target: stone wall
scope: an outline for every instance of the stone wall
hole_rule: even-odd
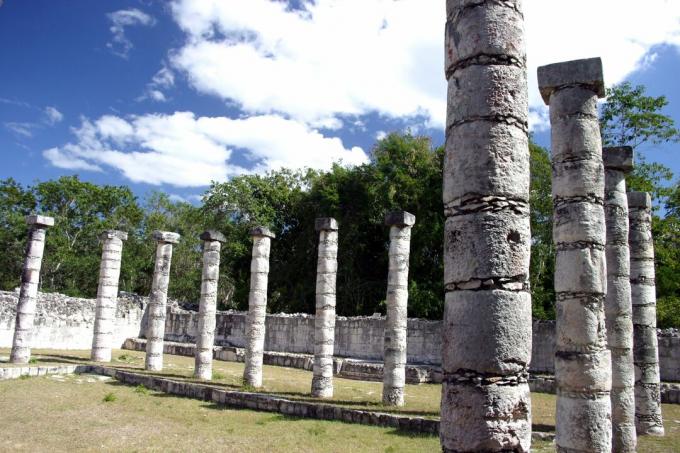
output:
[[[39,294],[37,307],[35,343],[35,348],[76,349],[89,349],[91,345],[95,300],[72,298],[57,294]],[[378,361],[382,360],[384,317],[338,317],[336,324],[336,356]],[[305,314],[273,314],[267,316],[265,351],[313,354],[314,316]],[[408,319],[408,362],[413,363],[439,365],[441,361],[441,322],[418,319]],[[145,323],[144,312],[148,298],[122,293],[118,305],[118,320],[115,333],[115,344],[121,346],[126,338],[143,337]],[[554,340],[554,321],[533,321],[533,331],[532,372],[553,374]],[[668,329],[659,332],[659,349],[662,380],[680,382],[680,330]],[[197,330],[197,312],[182,309],[177,303],[169,303],[165,337],[167,341],[194,342]],[[218,312],[215,344],[222,346],[244,347],[245,312]],[[11,347],[17,299],[17,292],[0,292],[0,347]]]
[[[90,349],[92,345],[94,319],[95,299],[74,298],[54,293],[39,293],[34,324],[35,328],[33,335],[32,347],[37,348],[66,349]],[[127,338],[140,336],[147,298],[124,293],[118,298],[117,317],[114,332],[114,344],[119,348]],[[0,347],[12,347],[18,292],[0,291]]]

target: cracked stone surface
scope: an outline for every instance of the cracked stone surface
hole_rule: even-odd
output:
[[[390,227],[390,240],[388,264],[388,278],[386,304],[386,316],[384,338],[384,365],[382,398],[383,404],[390,406],[404,406],[405,369],[407,358],[407,323],[408,301],[408,279],[411,229],[415,221],[415,216],[405,211],[388,213],[384,223]]]
[[[179,242],[180,235],[176,233],[159,231],[155,231],[152,236],[157,242],[155,265],[148,309],[148,321],[146,335],[147,341],[146,348],[145,369],[158,371],[163,369],[163,344],[165,333],[166,309],[173,245]]]
[[[634,342],[633,350],[635,371],[635,410],[637,435],[663,435],[664,431],[660,400],[660,378],[658,344],[656,325],[656,297],[653,240],[651,226],[651,198],[648,193],[631,191],[628,195],[629,215],[630,277],[632,300],[632,311]]]
[[[21,277],[21,281],[10,360],[13,364],[24,364],[29,362],[31,353],[31,343],[37,300],[38,287],[47,227],[54,225],[54,218],[38,215],[31,215],[26,217],[26,221],[29,226],[27,243],[25,251],[24,263]]]
[[[610,393],[612,384],[611,353],[607,347],[605,320],[605,295],[607,291],[607,281],[605,252],[606,236],[604,200],[605,196],[605,177],[597,112],[597,98],[604,96],[601,59],[596,58],[554,64],[538,68],[539,87],[545,101],[549,105],[552,131],[552,142],[554,222],[553,239],[556,246],[555,281],[556,303],[556,334],[555,373],[557,388],[556,429],[556,446],[558,451],[581,452],[598,452],[611,451],[612,434]]]
[[[605,191],[606,245],[607,293],[605,299],[605,316],[608,346],[611,352],[612,376],[611,404],[612,408],[612,447],[615,452],[635,452],[637,443],[635,423],[635,412],[633,350],[633,328],[630,277],[630,256],[628,244],[628,205],[627,201],[625,175],[633,169],[633,150],[629,147],[612,147],[603,149],[603,158],[605,170]]]
[[[253,244],[251,266],[251,277],[249,299],[249,308],[246,321],[245,338],[245,366],[243,379],[245,384],[257,388],[262,387],[262,372],[265,331],[267,293],[271,240],[275,235],[265,227],[257,227],[249,231],[253,238]]]
[[[531,300],[528,284],[530,247],[529,198],[528,105],[524,23],[520,0],[446,0],[447,20],[445,36],[445,72],[448,83],[446,137],[443,200],[446,219],[444,245],[444,280],[446,292],[442,347],[443,379],[440,438],[443,451],[510,451],[523,452],[531,450],[531,410],[526,379],[531,352]]]
[[[338,228],[337,221],[332,218],[316,218],[315,223],[315,230],[319,232],[319,238],[316,285],[316,310],[314,328],[314,352],[313,375],[311,393],[313,397],[324,398],[331,398],[333,394],[333,361],[335,334],[336,280],[337,274]]]
[[[99,236],[102,243],[102,256],[100,265],[98,289],[96,302],[94,328],[91,353],[91,360],[99,362],[110,362],[113,345],[113,339],[117,306],[118,288],[121,264],[123,241],[127,240],[127,233],[115,230],[106,230]]]
[[[221,233],[213,231],[206,231],[199,236],[203,241],[203,261],[201,295],[199,305],[194,376],[200,379],[212,380],[212,364],[216,322],[217,296],[219,273],[221,242],[225,242],[225,238]]]

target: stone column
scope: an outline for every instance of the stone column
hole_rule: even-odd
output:
[[[660,376],[658,356],[658,342],[656,328],[656,298],[654,256],[654,249],[651,226],[651,196],[646,192],[630,192],[628,196],[630,231],[629,229],[630,265],[630,278],[632,295],[634,346],[636,426],[638,435],[664,435],[664,430],[660,402]]]
[[[24,364],[29,362],[31,353],[31,344],[41,266],[45,242],[46,228],[54,225],[54,219],[50,217],[35,215],[26,216],[26,222],[29,226],[28,231],[28,237],[25,254],[19,298],[17,308],[13,343],[10,358],[10,363]]]
[[[198,318],[198,334],[196,342],[195,365],[194,376],[200,379],[212,380],[212,367],[216,318],[217,295],[219,275],[220,255],[221,243],[227,242],[223,234],[212,229],[201,233],[200,238],[203,242],[203,263],[201,293]]]
[[[385,220],[385,224],[390,227],[390,239],[388,277],[386,305],[386,317],[384,335],[384,364],[382,400],[384,405],[393,406],[404,406],[405,367],[407,359],[407,335],[408,279],[411,229],[415,222],[415,216],[405,211],[387,213]]]
[[[607,291],[605,299],[605,315],[608,347],[611,353],[612,367],[612,388],[611,395],[612,417],[612,452],[636,452],[635,408],[633,354],[633,332],[630,277],[630,258],[628,244],[628,209],[625,175],[633,169],[633,151],[631,147],[604,148],[603,155],[605,174],[605,198],[604,202],[606,222],[606,247]]]
[[[527,382],[531,348],[531,299],[528,284],[530,249],[528,113],[526,60],[522,9],[520,0],[491,1],[447,0],[445,72],[448,83],[448,97],[443,199],[445,212],[444,265],[445,302],[442,350],[443,374],[440,439],[444,451],[529,451],[531,442],[531,416],[529,388]]]
[[[611,355],[607,347],[604,308],[606,289],[604,190],[604,172],[597,109],[597,98],[605,96],[601,60],[596,58],[554,64],[538,68],[538,82],[543,99],[550,107],[550,118],[552,129],[552,190],[554,207],[553,238],[556,248],[555,286],[556,298],[556,340],[555,373],[557,391],[556,426],[556,443],[558,451],[583,452],[607,452],[611,450]]]
[[[102,242],[102,255],[99,274],[99,280],[96,304],[93,338],[91,353],[91,360],[98,362],[110,362],[113,345],[113,334],[115,325],[117,306],[118,287],[121,264],[123,243],[128,237],[126,232],[114,230],[106,230],[98,237]]]
[[[311,393],[313,397],[324,398],[331,398],[333,394],[333,362],[335,331],[336,283],[338,243],[338,224],[334,218],[316,218],[315,223],[315,230],[319,232],[319,241],[316,286],[316,300],[314,358],[312,386]]]
[[[155,265],[150,296],[149,297],[146,337],[146,350],[145,369],[159,371],[163,369],[163,348],[165,328],[167,294],[169,282],[173,245],[179,243],[180,235],[172,232],[154,231],[153,237],[157,242]]]
[[[270,230],[264,227],[257,227],[250,230],[253,241],[251,268],[251,277],[249,299],[249,309],[246,322],[246,342],[245,355],[244,384],[257,388],[262,387],[262,369],[265,333],[268,274],[269,270],[269,260],[271,241],[276,236]]]

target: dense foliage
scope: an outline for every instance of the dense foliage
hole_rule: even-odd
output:
[[[127,187],[98,186],[70,176],[25,187],[11,179],[0,180],[0,289],[8,290],[18,286],[26,234],[24,216],[33,211],[55,216],[56,225],[48,230],[41,284],[42,291],[57,291],[76,296],[95,297],[101,249],[97,237],[103,229],[116,228],[130,233],[124,249],[120,289],[147,295],[151,285],[155,245],[150,233],[158,229],[178,232],[183,236],[173,253],[169,297],[196,303],[200,295],[201,261],[200,231],[210,228],[219,230],[228,238],[223,247],[218,300],[221,308],[247,309],[251,244],[248,229],[259,224],[270,227],[278,236],[272,243],[268,310],[272,312],[314,312],[317,234],[314,230],[314,217],[333,216],[340,222],[337,309],[339,315],[368,315],[384,311],[389,232],[382,222],[387,211],[403,209],[417,215],[411,242],[409,298],[409,316],[441,319],[443,308],[443,238],[442,179],[443,147],[433,147],[428,137],[394,133],[377,142],[367,164],[350,168],[337,165],[327,172],[281,170],[262,175],[243,175],[221,183],[215,183],[205,192],[201,206],[170,200],[166,194],[153,193],[140,202]],[[635,172],[627,181],[632,189],[653,192],[656,206],[654,221],[660,327],[680,326],[680,202],[680,185],[668,186],[673,176],[669,168],[637,158]],[[552,234],[551,168],[549,151],[531,143],[531,281],[534,317],[554,319],[554,252]],[[616,146],[626,141],[637,146],[677,140],[673,121],[657,112],[665,103],[665,98],[646,98],[642,88],[625,85],[612,88],[602,111],[602,130],[605,143]]]

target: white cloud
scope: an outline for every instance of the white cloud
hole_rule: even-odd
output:
[[[125,28],[131,26],[139,25],[146,26],[153,26],[156,20],[151,16],[134,7],[130,9],[117,11],[107,14],[111,24],[109,29],[112,34],[111,41],[107,42],[107,47],[117,56],[127,59],[130,51],[134,47],[132,43],[125,34]]]
[[[55,165],[64,168],[99,169],[103,166],[113,167],[132,181],[156,185],[168,184],[180,187],[205,186],[213,180],[222,181],[234,175],[282,168],[308,168],[329,169],[333,162],[341,161],[349,166],[367,162],[367,156],[360,147],[346,149],[339,138],[328,138],[300,122],[273,115],[263,115],[240,119],[221,117],[196,117],[192,112],[177,112],[171,115],[145,115],[126,118],[110,115],[103,116],[95,121],[83,119],[81,126],[73,131],[76,137],[75,142],[44,151],[43,155]],[[248,162],[255,166],[249,170],[243,167]]]
[[[168,100],[165,94],[162,90],[166,90],[173,87],[175,82],[175,77],[173,71],[169,69],[165,64],[154,76],[151,81],[147,84],[145,93],[136,99],[138,101],[142,101],[148,99],[158,102],[165,102]]]
[[[55,125],[63,120],[63,115],[56,107],[48,106],[44,108],[44,113],[46,117],[45,121],[49,125]]]
[[[26,122],[5,122],[4,126],[15,134],[27,138],[32,138],[34,131],[38,126],[34,123]]]
[[[305,11],[290,9],[285,3],[262,0],[177,0],[172,4],[175,19],[187,35],[186,45],[173,54],[172,65],[186,73],[190,82],[198,91],[218,96],[229,102],[235,102],[248,114],[279,112],[312,125],[343,115],[360,115],[375,112],[391,117],[407,117],[420,114],[430,118],[428,125],[440,128],[444,125],[446,91],[443,70],[443,53],[445,9],[441,0],[323,0],[304,3]],[[663,44],[680,46],[680,3],[676,0],[646,0],[642,7],[638,0],[524,0],[528,49],[530,101],[533,121],[544,121],[543,106],[536,85],[536,67],[543,64],[598,55],[603,57],[607,84],[618,83],[635,70],[653,64],[652,46]]]

